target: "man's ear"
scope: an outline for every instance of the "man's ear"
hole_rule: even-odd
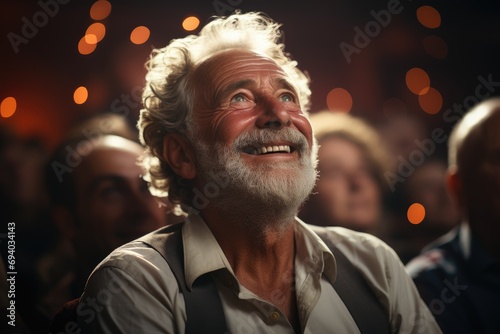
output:
[[[162,153],[163,157],[175,173],[179,176],[185,179],[194,179],[196,175],[195,155],[192,146],[185,137],[179,134],[165,134],[163,141],[163,151]]]
[[[452,197],[456,200],[459,207],[461,208],[465,207],[465,198],[463,193],[463,189],[462,182],[458,174],[458,170],[454,167],[450,167],[447,172],[446,179],[448,189],[452,195]]]

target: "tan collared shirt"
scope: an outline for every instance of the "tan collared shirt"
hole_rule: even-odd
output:
[[[186,321],[185,303],[170,267],[159,253],[149,247],[132,242],[117,249],[98,265],[90,277],[77,310],[79,326],[86,331],[97,333],[184,333]],[[219,270],[212,275],[219,292],[229,333],[293,333],[292,327],[282,312],[270,303],[261,299],[239,283],[228,261],[209,228],[198,215],[190,215],[183,227],[183,241],[186,285],[190,287],[195,279],[203,274]],[[337,227],[328,227],[329,237],[353,264],[360,270],[374,290],[390,316],[391,333],[441,333],[432,316],[420,298],[415,287],[396,254],[383,242],[372,236]],[[296,256],[295,261],[295,285],[299,315],[303,333],[360,333],[353,318],[332,286],[336,276],[336,266],[334,256],[321,239],[304,223],[297,219],[295,225]]]

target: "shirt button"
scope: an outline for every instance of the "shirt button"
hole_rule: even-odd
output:
[[[280,319],[280,315],[279,312],[275,311],[274,311],[269,314],[269,316],[270,320],[274,321],[278,321]]]

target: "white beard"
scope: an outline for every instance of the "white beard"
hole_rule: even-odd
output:
[[[277,220],[288,219],[295,216],[300,206],[307,198],[313,189],[317,175],[316,169],[317,159],[317,145],[315,140],[312,149],[310,150],[306,139],[299,131],[288,128],[284,128],[280,130],[264,129],[256,130],[249,134],[244,134],[238,137],[231,147],[227,148],[220,144],[211,146],[206,143],[198,141],[193,141],[198,159],[198,169],[206,183],[215,182],[218,187],[217,195],[210,197],[211,204],[236,217],[240,220],[252,220],[254,224],[256,219]],[[250,146],[259,147],[263,144],[278,141],[287,141],[293,143],[299,156],[299,160],[278,162],[249,166],[242,157],[242,148]]]

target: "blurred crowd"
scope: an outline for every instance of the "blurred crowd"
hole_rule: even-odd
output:
[[[123,244],[164,225],[182,221],[182,216],[174,214],[167,198],[159,198],[150,194],[147,183],[137,162],[143,152],[133,120],[112,114],[99,114],[74,125],[55,149],[47,150],[41,138],[22,138],[5,126],[0,129],[0,195],[2,204],[1,223],[15,222],[17,277],[16,287],[17,323],[24,323],[31,333],[47,333],[52,318],[65,302],[81,295],[86,279],[94,268],[109,252]],[[459,210],[446,187],[447,156],[445,143],[431,142],[432,134],[423,122],[404,113],[376,124],[349,114],[319,111],[311,114],[311,121],[319,146],[319,177],[314,191],[299,213],[299,218],[310,224],[339,226],[375,235],[390,245],[405,264],[417,256],[426,245],[457,226],[461,219]],[[425,209],[415,220],[409,207],[416,202]],[[1,247],[3,263],[7,261],[6,247]]]

